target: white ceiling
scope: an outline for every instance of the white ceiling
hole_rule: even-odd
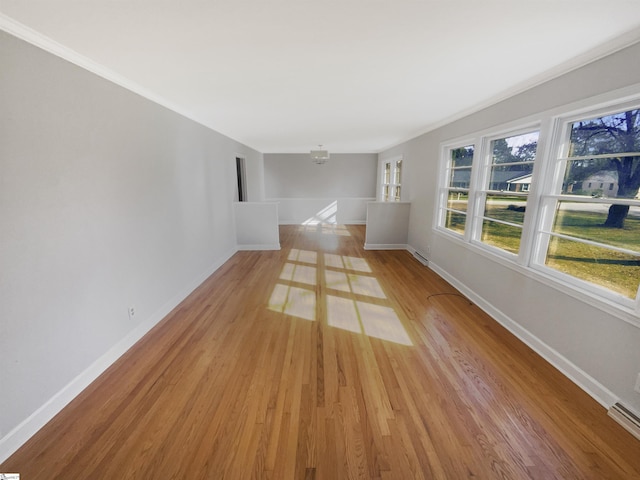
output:
[[[0,0],[0,28],[26,38],[149,97],[262,152],[306,152],[321,143],[332,152],[377,152],[584,63],[640,39],[640,0],[430,0],[48,0]]]

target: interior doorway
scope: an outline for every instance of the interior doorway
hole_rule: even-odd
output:
[[[236,163],[238,195],[238,202],[247,202],[246,181],[246,163],[245,158],[236,156]]]

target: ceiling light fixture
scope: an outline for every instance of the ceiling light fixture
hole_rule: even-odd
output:
[[[321,145],[319,145],[319,149],[317,150],[311,150],[310,154],[312,162],[319,165],[326,163],[329,158],[329,153],[327,150],[323,150]]]

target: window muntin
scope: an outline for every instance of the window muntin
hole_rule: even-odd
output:
[[[534,130],[505,137],[496,138],[490,141],[488,149],[490,153],[484,189],[479,192],[480,205],[479,232],[475,237],[483,243],[514,255],[519,254],[529,191],[533,176],[533,167],[535,162],[539,132]]]
[[[558,127],[565,133],[559,137],[564,151],[555,161],[556,183],[543,198],[543,203],[549,207],[538,232],[541,248],[537,256],[537,263],[601,290],[605,290],[629,299],[622,304],[632,305],[639,298],[638,289],[640,282],[640,201],[637,197],[640,184],[640,111],[636,108],[566,121]]]
[[[448,149],[447,153],[444,177],[446,184],[443,189],[440,202],[440,217],[439,225],[449,231],[460,235],[464,235],[467,221],[467,213],[472,170],[475,147],[474,145],[467,145]]]

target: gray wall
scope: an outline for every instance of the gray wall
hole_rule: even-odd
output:
[[[640,412],[640,396],[632,390],[640,367],[640,328],[547,285],[541,280],[506,267],[488,257],[433,232],[432,226],[436,200],[437,172],[441,142],[467,135],[621,88],[638,84],[640,80],[640,43],[630,47],[471,115],[384,152],[380,155],[381,159],[403,154],[406,175],[403,183],[410,183],[410,197],[403,200],[412,201],[409,240],[410,245],[425,253],[430,246],[430,260],[447,274],[511,324],[511,328],[531,340],[551,358],[557,360],[556,365],[588,388],[591,381],[598,383],[636,412]]]
[[[232,203],[236,193],[235,155],[245,155],[251,171],[261,175],[263,155],[63,60],[0,31],[0,363],[0,439],[7,434],[142,325],[148,329],[150,319],[156,321],[236,250]],[[263,196],[259,180],[249,179],[256,200]],[[128,319],[129,305],[136,305],[136,317]]]
[[[328,198],[375,197],[376,192],[377,164],[377,154],[331,154],[327,163],[323,165],[316,165],[312,163],[308,153],[301,154],[264,154],[265,195],[267,199],[280,198]]]

